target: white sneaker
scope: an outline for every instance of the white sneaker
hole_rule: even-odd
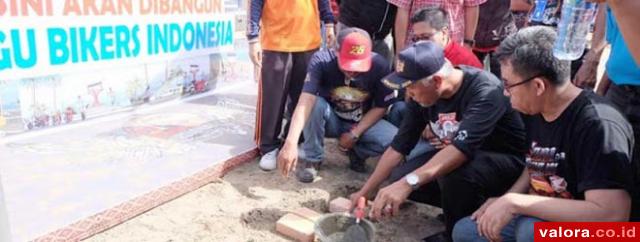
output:
[[[276,149],[263,155],[260,160],[259,165],[260,168],[265,171],[271,171],[276,169],[277,167],[277,157],[279,150],[280,149]]]

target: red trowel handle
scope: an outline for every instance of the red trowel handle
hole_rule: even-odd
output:
[[[360,197],[358,200],[357,206],[354,212],[354,214],[356,218],[358,221],[364,218],[365,214],[366,200],[364,197]]]

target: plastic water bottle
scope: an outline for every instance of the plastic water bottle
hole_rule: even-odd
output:
[[[547,4],[547,0],[535,0],[535,7],[531,15],[530,20],[536,22],[541,22],[544,20],[544,16],[545,10]]]
[[[560,21],[558,25],[558,34],[553,51],[555,57],[561,60],[576,60],[583,54],[586,44],[586,38],[595,15],[597,7],[597,4],[588,2],[585,0],[564,0],[562,8],[562,13]]]

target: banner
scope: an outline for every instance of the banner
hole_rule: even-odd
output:
[[[225,2],[237,3],[230,0],[0,0],[0,79],[0,135],[64,124],[106,114],[145,103],[156,102],[182,96],[205,92],[211,90],[222,73],[236,68],[236,64],[224,64],[225,60],[236,59],[234,38],[239,11],[229,12],[230,6],[225,6]]]
[[[5,79],[14,79],[54,73],[58,74],[81,69],[92,69],[107,65],[128,65],[155,61],[173,57],[177,55],[184,58],[200,54],[230,50],[233,44],[234,25],[233,16],[224,14],[223,0],[57,0],[0,0],[0,49],[0,78]]]

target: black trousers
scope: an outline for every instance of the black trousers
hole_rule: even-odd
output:
[[[635,142],[632,155],[633,163],[636,167],[636,189],[635,194],[631,194],[633,198],[631,220],[634,221],[640,221],[640,143],[640,86],[623,85],[619,86],[612,82],[606,94],[606,98],[611,101],[626,118],[632,126],[634,134],[634,138]]]
[[[259,84],[259,88],[256,118],[255,139],[261,153],[264,154],[279,148],[282,142],[280,136],[286,137],[288,130],[288,121],[283,132],[282,125],[284,116],[291,117],[297,103],[303,87],[309,61],[311,57],[316,50],[301,52],[281,52],[265,50],[263,52],[262,66]]]
[[[443,208],[447,236],[450,238],[455,223],[460,219],[470,215],[474,212],[489,198],[503,195],[515,182],[521,174],[524,167],[523,157],[508,154],[480,151],[473,158],[452,172],[430,183],[424,185],[410,195],[409,199]],[[435,150],[403,163],[393,170],[389,180],[396,181],[428,162],[439,150]]]

